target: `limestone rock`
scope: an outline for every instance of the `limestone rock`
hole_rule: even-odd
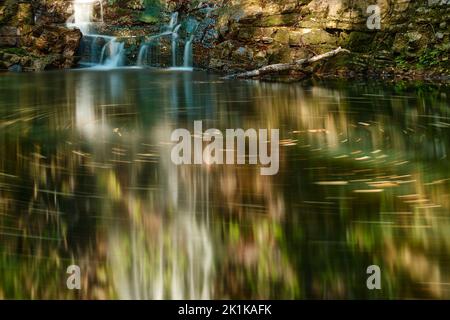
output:
[[[427,1],[399,0],[379,0],[369,4],[366,0],[283,0],[278,1],[262,0],[228,0],[217,12],[218,45],[210,52],[209,56],[217,66],[219,59],[222,70],[231,70],[235,67],[242,69],[249,69],[264,64],[280,62],[290,62],[296,59],[309,57],[314,54],[322,53],[341,46],[352,51],[351,59],[348,55],[339,58],[339,70],[346,70],[350,73],[363,73],[371,69],[391,68],[396,59],[411,62],[411,67],[420,62],[419,57],[427,52],[445,61],[450,45],[450,14],[448,7],[437,4],[430,5]],[[380,29],[369,29],[367,21],[374,12],[367,7],[372,4],[377,4],[380,11]],[[244,52],[253,52],[253,59],[243,59]],[[338,65],[331,63],[325,63],[330,67]]]

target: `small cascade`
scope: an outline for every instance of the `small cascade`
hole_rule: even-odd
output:
[[[149,52],[148,54],[149,45],[147,44],[145,44],[140,47],[140,48],[137,60],[137,66],[144,66],[146,65],[146,61],[144,60],[148,59]]]
[[[183,61],[183,67],[188,68],[192,68],[193,64],[192,41],[193,42],[194,37],[192,34],[187,42],[186,42],[184,50]]]
[[[118,41],[115,37],[109,41],[103,48],[101,54],[100,61],[101,65],[107,68],[113,68],[122,66],[125,54],[125,50],[124,43]]]
[[[169,24],[166,26],[165,31],[166,32],[172,32],[176,26],[178,21],[178,12],[173,12],[170,19]]]
[[[177,53],[178,37],[178,33],[179,29],[181,26],[181,24],[178,24],[174,29],[172,33],[172,67],[177,67]]]
[[[183,24],[178,23],[178,12],[174,12],[171,16],[169,23],[163,27],[161,33],[147,38],[141,45],[137,59],[136,65],[141,67],[148,66],[155,66],[159,67],[164,66],[170,66],[174,69],[179,69],[192,68],[192,49],[193,37],[189,26],[188,30],[189,38],[185,43],[185,46],[183,56],[183,61],[181,65],[179,64],[178,49],[180,42],[183,43],[179,38],[179,31]],[[170,46],[170,51],[165,50]],[[170,60],[163,58],[170,57]]]
[[[83,36],[83,57],[80,64],[89,67],[95,67],[100,69],[104,68],[105,69],[114,68],[124,66],[125,62],[125,43],[120,41],[119,38],[106,35],[91,34]]]
[[[74,14],[68,19],[67,24],[70,27],[74,27],[79,28],[83,35],[90,34],[95,23],[103,23],[103,5],[101,0],[73,0],[73,6]],[[100,15],[98,18],[95,16],[96,6],[99,6],[100,10]]]
[[[89,34],[83,36],[82,41],[82,49],[81,51],[82,55],[81,64],[88,66],[95,66],[101,64],[101,55],[104,50],[105,46],[116,37],[98,34]]]
[[[95,34],[96,24],[105,22],[104,21],[102,0],[73,0],[73,6],[74,14],[67,21],[67,26],[80,29],[83,35],[82,44],[84,56],[80,64],[92,67],[103,68],[114,68],[124,65],[125,47],[123,42],[118,41],[118,38],[107,35]]]

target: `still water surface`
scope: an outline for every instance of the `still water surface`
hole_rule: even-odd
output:
[[[128,70],[98,71],[80,71],[0,75],[0,298],[113,298],[130,299],[275,298],[450,298],[450,108],[450,90],[429,86],[406,88],[400,86],[359,83],[315,82],[299,84],[264,83],[248,81],[226,81],[204,73]],[[280,172],[275,176],[261,176],[258,166],[174,166],[170,159],[170,133],[177,128],[192,129],[194,120],[203,120],[203,128],[280,128]],[[81,291],[68,291],[66,268],[72,264],[80,265],[82,278]],[[380,265],[382,290],[368,291],[366,268],[373,264]]]

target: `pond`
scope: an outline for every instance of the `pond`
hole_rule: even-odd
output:
[[[379,84],[372,82],[333,82],[275,83],[227,80],[206,73],[134,69],[117,69],[108,71],[78,70],[23,74],[0,74],[0,298],[97,299],[308,299],[450,298],[450,119],[450,89],[428,85]],[[279,173],[264,177],[256,165],[174,165],[171,160],[171,132],[178,128],[192,129],[195,120],[202,120],[204,128],[280,129]],[[79,265],[81,273],[81,290],[69,290],[66,285],[69,265]],[[366,268],[378,265],[381,271],[381,290],[368,290]]]

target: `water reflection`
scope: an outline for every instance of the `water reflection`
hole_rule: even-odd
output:
[[[0,296],[8,298],[83,298],[160,299],[265,298],[450,298],[449,245],[450,180],[447,153],[449,146],[449,90],[427,87],[406,88],[358,83],[328,83],[284,84],[226,81],[201,73],[129,70],[106,72],[84,71],[0,75],[0,136],[2,148],[0,162]],[[280,172],[277,176],[261,176],[255,166],[174,166],[170,160],[170,133],[181,126],[192,130],[193,120],[203,119],[204,128],[279,128],[281,137]],[[72,263],[80,265],[82,272],[82,291],[67,291],[65,269]],[[372,264],[380,265],[382,272],[382,291],[369,291],[366,287],[366,267]]]

